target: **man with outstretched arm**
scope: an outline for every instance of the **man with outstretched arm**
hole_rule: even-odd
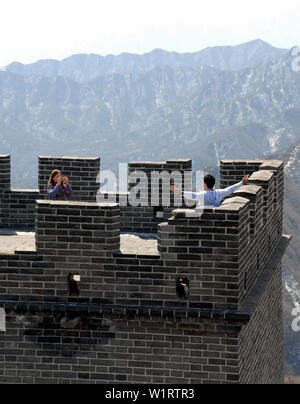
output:
[[[242,186],[247,184],[249,179],[249,175],[245,176],[242,181],[234,185],[224,189],[218,189],[214,190],[215,183],[216,181],[214,176],[210,174],[206,174],[204,177],[204,191],[200,192],[183,192],[181,188],[176,188],[174,185],[170,188],[173,193],[178,194],[182,193],[185,198],[192,200],[204,201],[204,206],[212,206],[216,207],[220,206],[222,201],[225,197],[230,195],[236,190]]]

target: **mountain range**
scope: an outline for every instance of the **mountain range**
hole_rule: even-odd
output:
[[[75,81],[81,83],[87,82],[99,76],[113,73],[124,74],[140,74],[154,69],[157,67],[169,66],[173,68],[185,66],[191,67],[208,66],[219,70],[230,71],[236,71],[248,68],[252,68],[268,60],[278,58],[285,55],[288,51],[285,49],[276,48],[261,40],[257,40],[235,46],[223,46],[207,48],[198,52],[190,53],[184,53],[170,52],[160,49],[156,49],[151,52],[142,55],[123,53],[117,56],[113,55],[102,56],[95,54],[81,54],[73,55],[61,61],[55,60],[41,60],[31,64],[25,65],[19,62],[15,62],[5,67],[3,70],[25,76],[38,75],[49,77],[61,76]]]
[[[30,186],[34,178],[22,169],[25,162],[31,173],[36,171],[34,157],[38,154],[100,155],[105,169],[116,169],[116,162],[127,162],[131,160],[158,160],[170,157],[192,157],[196,166],[215,165],[220,158],[257,158],[288,146],[299,140],[300,82],[300,73],[291,70],[292,57],[288,51],[274,48],[262,41],[258,40],[236,47],[210,48],[201,52],[183,55],[157,50],[145,55],[126,55],[101,57],[94,55],[76,55],[61,62],[44,60],[31,65],[12,64],[0,71],[0,143],[3,153],[10,153],[13,157],[13,184],[18,187]],[[210,66],[213,60],[216,67]],[[98,69],[100,59],[102,67]],[[18,159],[22,152],[22,160]]]

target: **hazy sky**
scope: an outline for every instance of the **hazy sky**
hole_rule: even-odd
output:
[[[290,48],[300,44],[300,0],[143,0],[2,0],[0,8],[0,67],[15,61],[27,63],[46,58],[62,59],[76,53],[119,54],[123,52],[140,53],[148,52],[155,48],[162,48],[169,51],[188,52],[200,50],[208,46],[225,45],[233,45],[260,38],[278,47]]]

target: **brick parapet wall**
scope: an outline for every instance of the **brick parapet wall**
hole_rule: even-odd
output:
[[[250,201],[250,220],[252,241],[252,245],[247,258],[251,264],[246,275],[246,284],[249,289],[256,280],[258,275],[266,263],[277,244],[282,234],[283,212],[284,184],[284,163],[281,161],[245,161],[227,160],[221,162],[221,184],[224,186],[229,186],[241,180],[242,176],[250,173],[250,179],[247,185],[235,191],[234,195],[248,198]],[[253,231],[255,235],[253,238]]]
[[[23,228],[34,227],[35,215],[35,202],[40,196],[38,189],[27,190],[23,189],[12,189],[1,193],[0,196],[0,219],[1,227],[11,227],[15,229],[19,228]]]
[[[249,207],[250,237],[250,243],[244,255],[245,264],[248,268],[245,272],[244,285],[245,292],[249,291],[256,280],[258,273],[262,270],[262,265],[259,256],[259,252],[262,247],[261,244],[261,238],[263,234],[262,230],[264,225],[263,218],[263,197],[264,193],[262,187],[254,185],[247,185],[242,187],[233,194],[235,196],[244,197],[250,201]]]
[[[175,219],[170,219],[170,226],[162,226],[165,237],[159,235],[159,247],[161,256],[127,256],[120,253],[120,207],[116,204],[104,204],[77,202],[63,202],[38,200],[36,207],[36,259],[42,258],[42,262],[24,263],[28,274],[38,265],[48,280],[44,289],[30,283],[34,299],[42,301],[49,298],[55,302],[67,299],[66,277],[70,271],[81,275],[81,288],[79,300],[98,298],[102,303],[124,305],[204,308],[237,309],[244,293],[244,280],[247,260],[243,261],[245,256],[244,251],[248,248],[250,229],[248,201],[242,198],[234,198],[216,209],[207,209],[201,219],[183,218],[184,210],[175,211]],[[188,299],[178,299],[176,292],[176,278],[188,276],[190,283],[190,295]],[[24,296],[21,284],[13,283],[7,279],[2,285],[7,294]],[[11,274],[15,265],[17,270],[22,263],[12,256],[7,263]],[[3,263],[8,259],[2,256]]]
[[[203,307],[211,309],[237,309],[251,288],[277,244],[281,234],[280,223],[281,206],[278,202],[276,208],[272,194],[274,187],[274,172],[261,170],[259,179],[256,173],[249,182],[259,181],[260,185],[247,185],[240,189],[233,198],[225,200],[220,208],[206,208],[201,218],[186,217],[192,210],[175,210],[174,215],[167,224],[161,224],[158,239],[159,256],[126,256],[119,254],[121,221],[120,207],[115,204],[104,204],[76,202],[55,202],[40,200],[37,204],[36,227],[36,258],[38,262],[24,263],[28,273],[38,264],[47,271],[47,275],[54,274],[45,290],[53,292],[45,294],[42,288],[33,287],[35,299],[43,300],[46,295],[58,299],[67,297],[66,282],[66,273],[76,271],[82,275],[80,300],[98,298],[110,304],[146,305],[147,301],[165,307]],[[188,299],[179,299],[176,293],[176,281],[178,277],[187,277],[190,282],[190,295]],[[3,294],[24,295],[21,286],[11,280],[5,279],[2,285]],[[14,255],[5,265],[6,257],[1,255],[1,261],[6,268],[20,267],[19,256]],[[153,224],[152,207],[149,212],[149,229]],[[146,217],[140,217],[142,225]],[[262,217],[263,208],[265,216],[265,222]],[[241,197],[249,195],[249,200]]]
[[[266,215],[266,200],[269,204],[273,204],[273,211],[275,211],[279,221],[276,221],[277,225],[280,229],[279,233],[281,234],[282,228],[282,223],[283,215],[282,215],[284,195],[284,162],[276,160],[259,160],[255,161],[241,160],[222,160],[220,163],[221,188],[223,188],[234,184],[240,181],[244,175],[251,175],[249,184],[256,184],[259,186],[263,186],[265,190],[264,195],[265,213]],[[270,180],[273,176],[273,184],[266,185]],[[258,172],[262,170],[262,174]],[[276,232],[278,234],[278,228]]]
[[[35,210],[34,207],[35,201],[39,194],[39,191],[35,189],[30,190],[24,189],[11,189],[11,159],[10,155],[0,155],[0,182],[1,186],[0,195],[0,227],[5,227],[22,228],[34,225]]]
[[[101,200],[112,203],[118,203],[120,206],[120,215],[121,231],[126,233],[127,232],[152,233],[157,233],[159,224],[167,220],[172,216],[173,208],[171,207],[156,207],[148,206],[144,207],[138,206],[140,207],[131,206],[129,198],[131,192],[117,192],[107,191],[100,193]],[[98,195],[98,201],[99,199],[99,194]]]
[[[264,161],[262,160],[220,160],[220,188],[222,189],[235,184],[236,183],[240,182],[245,175],[251,174],[259,170]]]
[[[11,186],[11,160],[10,155],[0,155],[0,178],[1,190],[9,190]]]
[[[270,160],[272,161],[265,161],[260,168],[262,170],[267,170],[273,172],[274,178],[274,185],[273,218],[273,232],[279,237],[282,231],[283,219],[284,190],[284,163],[281,161],[274,160],[276,161]]]
[[[84,261],[90,256],[111,254],[120,249],[120,209],[118,205],[109,203],[100,205],[98,203],[78,202],[73,202],[49,201],[37,200],[36,204],[36,245],[37,253],[44,256],[51,255],[62,256],[66,255],[75,257],[76,256]]]
[[[237,309],[244,294],[244,283],[245,271],[244,252],[249,246],[250,226],[249,201],[243,198],[237,198],[228,199],[222,206],[215,208],[206,208],[200,217],[190,217],[191,210],[175,210],[173,218],[169,219],[168,223],[160,225],[158,236],[158,249],[164,261],[176,263],[176,267],[184,266],[184,273],[191,281],[191,289],[199,297],[202,304],[209,303],[215,308],[226,309],[224,308]],[[192,268],[199,268],[197,273],[192,272]]]

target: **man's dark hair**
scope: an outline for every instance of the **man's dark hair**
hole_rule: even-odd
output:
[[[204,181],[207,186],[209,189],[213,189],[215,185],[216,180],[214,176],[211,174],[206,174],[204,177]]]

